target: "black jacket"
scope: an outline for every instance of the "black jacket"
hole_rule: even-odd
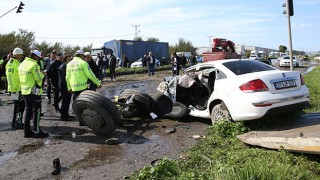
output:
[[[100,69],[99,68],[93,60],[92,59],[89,63],[88,61],[89,66],[93,72],[95,76],[99,79],[100,77],[99,73]]]
[[[68,91],[67,87],[66,78],[65,80],[66,75],[66,71],[67,65],[64,63],[63,62],[59,69],[59,86],[60,92],[64,92]]]
[[[59,69],[62,64],[62,62],[57,60],[55,60],[50,66],[47,72],[48,77],[51,79],[52,86],[56,88],[60,87],[59,86]]]

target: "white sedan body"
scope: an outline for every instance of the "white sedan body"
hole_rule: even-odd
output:
[[[282,67],[290,67],[290,57],[288,56],[286,56],[282,58],[281,59],[279,62],[279,66]],[[293,65],[294,67],[298,66],[297,61],[295,56],[293,56]]]
[[[309,93],[308,89],[304,83],[301,73],[296,71],[281,71],[273,67],[255,60],[222,60],[209,62],[200,64],[187,68],[182,76],[175,77],[171,80],[167,79],[167,90],[160,90],[174,101],[184,101],[182,103],[189,107],[191,116],[213,119],[211,112],[214,106],[222,103],[227,109],[231,120],[236,121],[242,121],[258,119],[281,112],[288,112],[305,108],[309,105]]]
[[[132,67],[143,67],[142,58],[139,58],[139,59],[132,63],[131,66]],[[160,60],[156,59],[155,62],[155,67],[159,67],[160,65]]]

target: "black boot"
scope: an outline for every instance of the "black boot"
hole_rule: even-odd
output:
[[[34,136],[34,132],[29,128],[25,128],[24,131],[24,137],[27,138],[33,138]]]
[[[53,160],[53,166],[54,170],[50,173],[53,175],[57,175],[60,174],[61,170],[61,167],[59,158],[57,158]]]
[[[45,132],[41,130],[39,132],[35,132],[33,137],[36,138],[45,138],[49,136],[49,133]]]

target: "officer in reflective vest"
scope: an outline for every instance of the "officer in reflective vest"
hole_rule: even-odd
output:
[[[22,121],[25,105],[23,97],[21,94],[20,80],[19,79],[18,68],[23,57],[23,50],[19,48],[15,48],[13,51],[13,55],[10,59],[6,65],[6,76],[8,84],[8,88],[7,91],[11,93],[11,97],[14,102],[14,109],[12,122],[11,124],[13,128],[19,129],[23,129],[24,125]]]
[[[24,121],[25,122],[24,135],[25,138],[44,138],[49,136],[49,134],[45,132],[40,129],[40,122],[41,104],[42,82],[44,77],[44,73],[40,71],[40,67],[37,63],[37,60],[41,57],[41,53],[37,50],[31,51],[30,56],[26,58],[20,65],[18,69],[19,69],[19,75],[21,87],[21,92],[25,100],[26,110]],[[33,117],[33,132],[30,128],[30,121]]]
[[[84,60],[84,54],[83,50],[77,50],[75,54],[75,56],[67,65],[66,75],[66,79],[68,91],[72,91],[73,95],[73,99],[74,99],[82,92],[88,89],[88,79],[90,79],[93,83],[97,85],[97,89],[101,87],[101,84],[90,68],[89,64],[85,61]]]

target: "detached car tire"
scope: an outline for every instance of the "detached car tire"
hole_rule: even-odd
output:
[[[173,107],[173,103],[171,99],[167,96],[163,94],[160,94],[155,98],[154,103],[152,107],[152,112],[156,114],[157,116],[162,117],[162,116],[171,112]]]
[[[188,115],[189,114],[189,110],[187,106],[179,102],[174,102],[176,103],[173,103],[172,111],[169,113],[164,115],[163,117],[166,118],[175,120],[176,119],[182,119]]]
[[[137,104],[137,110],[138,108],[139,112],[150,113],[152,111],[152,107],[155,101],[154,100],[151,96],[145,93],[140,93],[135,95],[134,94],[133,101],[136,106]]]
[[[120,93],[120,94],[118,98],[118,102],[120,102],[125,103],[128,98],[129,97],[133,95],[139,94],[142,93],[136,90],[130,89],[126,89],[124,90]]]
[[[72,105],[73,110],[77,117],[82,122],[87,126],[94,131],[98,133],[107,134],[111,134],[121,122],[121,117],[120,113],[118,109],[113,102],[102,94],[97,92],[88,90],[81,93],[75,100]]]

